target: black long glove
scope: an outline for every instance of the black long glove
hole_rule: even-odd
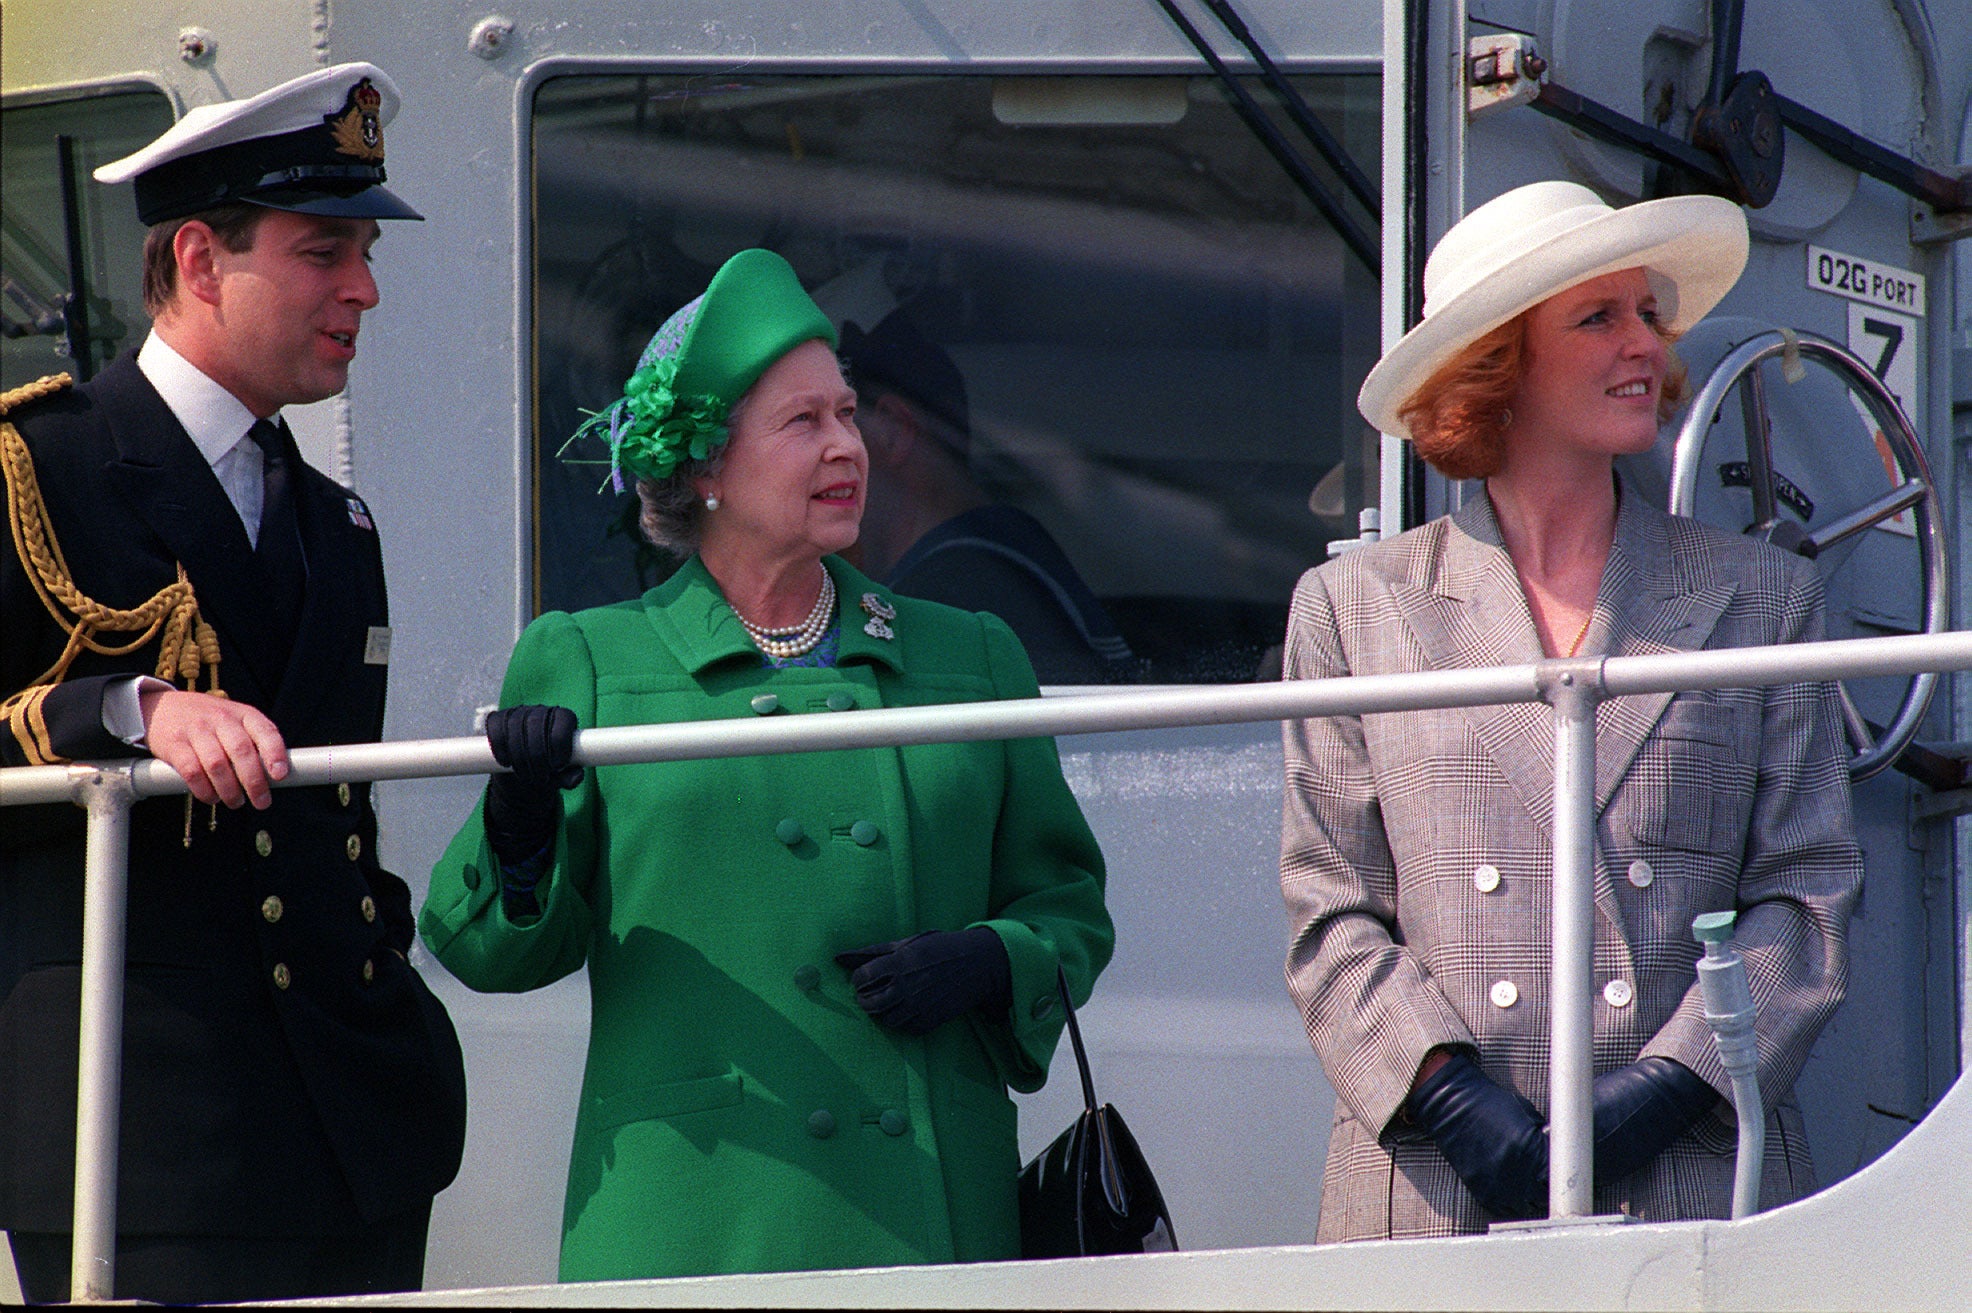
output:
[[[1600,1186],[1622,1179],[1649,1163],[1713,1106],[1719,1096],[1714,1088],[1684,1065],[1666,1057],[1653,1056],[1597,1076],[1593,1081],[1595,1183]]]
[[[528,704],[488,713],[486,734],[496,762],[510,768],[510,773],[489,776],[483,815],[489,843],[496,857],[504,864],[515,866],[540,852],[552,840],[561,815],[561,791],[575,786],[582,780],[582,768],[571,764],[577,721],[572,711],[560,706]]]
[[[1441,1067],[1418,1084],[1407,1102],[1412,1116],[1421,1125],[1484,1209],[1501,1220],[1518,1220],[1547,1215],[1549,1150],[1546,1128],[1537,1110],[1527,1100],[1497,1084],[1464,1052],[1453,1052]]]
[[[837,963],[851,970],[857,1003],[881,1025],[912,1035],[922,1035],[976,1007],[1004,1009],[1011,1004],[1011,967],[1003,942],[993,930],[982,926],[960,931],[932,931],[835,955]]]

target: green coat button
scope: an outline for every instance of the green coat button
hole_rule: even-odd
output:
[[[881,836],[880,828],[868,820],[859,820],[850,827],[850,837],[859,846],[868,847],[876,844]]]
[[[361,978],[366,985],[373,982],[375,974],[374,961],[365,959],[361,969]]]
[[[284,907],[282,900],[277,896],[270,895],[263,901],[261,908],[264,919],[270,923],[278,922],[283,915]]]
[[[826,704],[831,711],[846,711],[854,708],[856,704],[854,695],[845,691],[839,691],[827,695]]]
[[[796,987],[805,992],[812,992],[819,988],[821,977],[819,969],[811,964],[804,964],[796,968],[793,977]]]
[[[272,839],[270,833],[263,829],[256,833],[254,841],[255,850],[259,856],[264,858],[271,855],[272,847]]]
[[[893,1109],[886,1109],[879,1115],[878,1124],[884,1134],[894,1137],[900,1137],[908,1131],[910,1126],[908,1117],[900,1111]]]
[[[292,978],[291,971],[285,963],[277,963],[274,967],[272,973],[273,982],[278,989],[285,990],[290,987]]]
[[[1031,1015],[1036,1021],[1044,1020],[1051,1016],[1056,1007],[1057,999],[1053,994],[1038,997],[1031,1006]]]
[[[342,783],[337,785],[337,796],[339,804],[346,809],[351,803],[352,793],[348,783]]]
[[[349,860],[354,862],[359,860],[362,848],[360,836],[356,834],[350,834],[346,842],[346,852]]]
[[[779,698],[773,693],[763,693],[754,696],[750,703],[751,708],[756,714],[765,715],[772,713],[779,708]]]
[[[804,828],[798,820],[790,817],[779,822],[775,830],[776,838],[785,845],[791,848],[800,844],[806,837]]]
[[[810,1134],[819,1139],[829,1139],[836,1131],[836,1119],[826,1108],[812,1112],[807,1120],[807,1127]]]
[[[377,914],[377,909],[374,899],[370,896],[366,895],[360,900],[359,909],[364,920],[371,923],[375,921]]]
[[[481,882],[481,874],[479,868],[473,864],[466,864],[462,871],[462,880],[469,891],[477,890]]]

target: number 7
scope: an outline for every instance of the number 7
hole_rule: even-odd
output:
[[[1879,336],[1885,339],[1885,346],[1878,360],[1872,369],[1880,381],[1887,383],[1889,366],[1901,344],[1904,333],[1902,326],[1892,321],[1885,321],[1867,317],[1862,321],[1865,335]]]

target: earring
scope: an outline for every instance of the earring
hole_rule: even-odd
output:
[[[721,506],[720,499],[716,496],[708,495],[703,502],[704,508],[708,511],[716,511]]]

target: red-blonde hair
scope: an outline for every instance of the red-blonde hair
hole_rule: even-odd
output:
[[[1527,370],[1526,326],[1531,309],[1478,337],[1431,376],[1399,408],[1399,417],[1407,424],[1417,454],[1449,479],[1479,479],[1497,472],[1503,463],[1510,404]],[[1687,370],[1671,346],[1678,335],[1659,329],[1667,347],[1668,363],[1659,389],[1658,416],[1660,424],[1668,420],[1687,396]]]

